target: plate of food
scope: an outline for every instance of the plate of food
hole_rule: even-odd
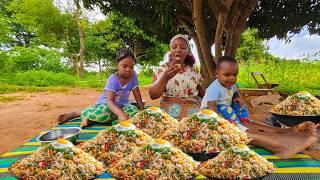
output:
[[[151,137],[142,131],[137,128],[131,123],[128,121],[122,121],[117,124],[106,130],[101,131],[96,137],[78,145],[82,150],[93,156],[98,160],[104,162],[107,167],[111,166],[116,163],[121,159],[132,152],[134,148],[141,146],[152,139]]]
[[[315,123],[319,123],[320,121],[320,100],[313,96],[309,93],[305,91],[303,91],[287,97],[285,100],[274,106],[272,108],[270,112],[279,122],[284,124],[288,126],[293,126],[306,121],[311,121]]]
[[[14,163],[8,168],[10,173],[14,176],[20,179],[92,179],[96,176],[102,174],[105,170],[104,164],[98,161],[93,157],[89,155],[80,149],[76,147],[70,142],[64,139],[59,139],[49,144],[47,144],[37,149],[33,154],[26,157]]]
[[[149,108],[139,112],[133,117],[130,120],[135,126],[141,129],[152,137],[154,138],[158,138],[162,136],[167,129],[170,128],[178,127],[178,121],[170,116],[159,108],[157,107],[151,107]]]
[[[239,143],[246,144],[251,140],[247,134],[212,111],[205,109],[200,111],[189,117],[185,118],[181,120],[178,128],[169,128],[166,132],[162,137],[170,142],[174,145],[179,147],[185,152],[191,155],[198,160],[206,160],[213,157],[218,153],[223,150],[231,147]]]
[[[123,179],[127,178],[136,179],[191,179],[198,175],[197,166],[198,168],[199,163],[195,161],[189,156],[184,153],[179,149],[173,146],[168,142],[164,140],[160,139],[156,139],[145,145],[136,149],[133,153],[127,156],[121,160],[116,164],[109,169],[109,173],[114,177],[118,179]]]
[[[238,144],[238,145],[220,152],[220,154],[214,158],[207,161],[203,163],[199,166],[199,172],[204,175],[210,178],[219,179],[254,179],[261,178],[272,173],[275,169],[274,165],[266,159],[256,153],[248,148],[247,146],[242,144]]]

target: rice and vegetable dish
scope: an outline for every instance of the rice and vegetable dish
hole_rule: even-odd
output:
[[[210,110],[202,110],[188,118],[181,119],[179,128],[172,128],[168,129],[162,138],[168,140],[174,145],[180,147],[184,152],[191,153],[200,153],[205,152],[209,153],[218,152],[231,147],[239,143],[246,144],[250,142],[249,136],[244,132],[239,129],[235,126],[216,114],[216,113]]]
[[[320,115],[320,100],[313,96],[309,93],[308,92],[302,91],[286,98],[285,100],[273,107],[272,108],[272,112],[288,115],[304,115],[308,116],[316,115]]]
[[[247,146],[243,145],[239,145],[223,151],[216,157],[201,164],[199,168],[199,172],[204,175],[208,177],[222,179],[253,179],[257,178],[262,177],[273,172],[275,169],[274,165],[266,159],[262,157],[253,151],[250,150]]]
[[[179,149],[174,147],[168,142],[164,140],[160,139],[156,139],[146,145],[136,149],[134,152],[121,160],[115,165],[110,168],[108,172],[112,174],[112,176],[118,179],[190,179],[197,174],[198,174],[197,169],[199,163],[195,161],[189,156],[185,154]]]
[[[123,121],[107,130],[101,131],[96,137],[78,145],[79,149],[80,148],[89,154],[93,156],[98,160],[104,162],[107,166],[111,166],[117,163],[120,159],[124,158],[128,154],[132,153],[133,149],[146,143],[146,142],[151,140],[150,136],[138,129],[132,124],[128,121]]]
[[[178,121],[175,119],[171,117],[166,113],[161,110],[160,108],[156,107],[151,107],[147,109],[137,113],[134,117],[131,118],[131,122],[137,127],[141,129],[148,134],[154,138],[158,138],[162,136],[168,128],[171,128],[178,127]]]
[[[37,149],[35,153],[12,164],[9,168],[9,172],[20,179],[80,179],[92,179],[96,176],[102,174],[105,170],[105,166],[100,162],[95,159],[91,156],[81,150],[68,141],[63,139],[60,139],[50,144],[41,147]]]

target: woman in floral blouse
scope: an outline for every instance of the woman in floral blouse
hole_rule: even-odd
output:
[[[184,117],[192,114],[196,112],[200,109],[201,98],[204,94],[204,89],[200,85],[201,79],[201,75],[195,70],[194,66],[195,60],[191,52],[189,41],[185,35],[178,34],[171,39],[170,44],[170,50],[169,61],[158,68],[153,77],[154,82],[149,91],[150,99],[156,99],[162,96],[160,107],[170,115],[175,118],[180,119]]]

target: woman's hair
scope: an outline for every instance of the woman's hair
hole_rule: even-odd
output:
[[[185,64],[191,66],[193,66],[195,62],[195,59],[192,53],[191,52],[191,47],[187,36],[182,34],[178,34],[174,36],[170,41],[170,48],[172,45],[173,41],[179,38],[183,39],[186,43],[188,48],[188,54],[184,61]]]
[[[130,57],[134,60],[134,63],[136,63],[136,59],[134,55],[130,49],[125,48],[121,48],[118,52],[116,58],[116,63],[120,62],[121,60],[125,58]]]

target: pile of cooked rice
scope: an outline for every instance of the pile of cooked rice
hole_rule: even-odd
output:
[[[116,164],[119,160],[132,153],[133,149],[137,147],[142,145],[151,140],[150,136],[138,129],[132,124],[128,121],[123,121],[118,124],[106,130],[101,131],[96,137],[78,145],[82,150],[93,156],[98,160],[104,162],[108,167]]]
[[[275,169],[274,165],[266,159],[254,152],[250,150],[247,146],[243,145],[239,145],[223,151],[218,155],[218,156],[201,164],[199,168],[199,172],[204,175],[211,178],[226,179],[253,179],[265,176],[266,175],[272,173]]]
[[[171,117],[166,113],[161,110],[160,108],[156,107],[151,107],[149,108],[139,112],[133,117],[131,118],[131,122],[137,127],[141,129],[148,134],[154,138],[158,138],[162,136],[165,132],[167,129],[171,128],[178,127],[178,121],[175,119]]]
[[[163,138],[169,141],[176,146],[180,147],[184,152],[191,153],[200,153],[205,152],[209,153],[218,152],[231,147],[239,143],[245,144],[249,143],[251,139],[249,137],[246,132],[242,131],[235,126],[216,114],[216,113],[210,110],[205,109],[187,118],[181,119],[179,128],[169,128],[163,136]]]
[[[283,101],[272,108],[272,112],[288,115],[304,115],[308,116],[316,115],[320,115],[320,100],[310,94],[310,93],[303,91],[290,96],[289,96]]]
[[[102,131],[94,138],[80,144],[76,147],[66,140],[59,140],[39,148],[34,154],[16,162],[9,169],[12,174],[21,179],[74,179],[91,179],[107,170],[112,176],[118,179],[191,179],[200,173],[209,177],[227,179],[233,179],[235,178],[246,179],[261,177],[273,171],[274,167],[272,163],[250,150],[244,145],[237,146],[237,144],[247,144],[251,140],[247,134],[212,111],[210,110],[202,110],[187,118],[183,119],[179,122],[156,107],[152,107],[140,112],[130,120],[121,122]],[[221,152],[218,156],[201,164],[195,161],[188,155],[183,152],[190,153],[206,153]],[[160,137],[164,139],[152,139],[152,137],[156,138]]]
[[[20,179],[92,179],[96,176],[102,174],[105,170],[105,166],[100,162],[95,159],[91,156],[81,150],[68,141],[63,139],[60,139],[50,144],[44,146],[37,149],[35,153],[12,164],[9,168],[9,172],[15,176]]]
[[[179,149],[172,147],[170,143],[161,139],[157,139],[140,148],[136,148],[134,152],[130,154],[121,160],[113,166],[109,168],[109,172],[114,177],[118,179],[182,179],[190,179],[198,174],[197,169],[199,163],[195,161],[189,156],[185,154]]]

